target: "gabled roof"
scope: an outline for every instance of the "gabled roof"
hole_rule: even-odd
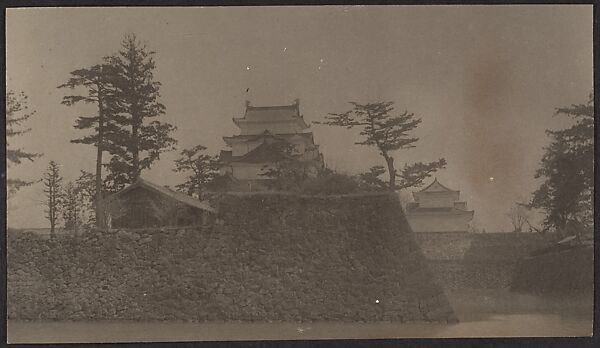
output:
[[[165,187],[155,184],[143,179],[140,177],[136,182],[132,184],[118,192],[112,195],[109,199],[111,200],[120,196],[125,193],[130,191],[135,188],[141,187],[157,193],[168,197],[176,201],[192,207],[211,212],[217,212],[207,202],[201,201],[195,198],[183,193],[174,191]]]
[[[418,193],[423,192],[460,192],[457,190],[453,190],[445,186],[438,182],[437,177],[436,177],[433,182],[426,187],[419,191],[417,191]]]

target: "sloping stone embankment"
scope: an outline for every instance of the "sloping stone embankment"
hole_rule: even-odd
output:
[[[532,252],[549,245],[549,239],[542,235],[530,233],[450,233],[415,233],[415,239],[420,246],[438,283],[443,285],[446,290],[475,289],[509,289],[519,260],[527,256]]]
[[[572,245],[574,246],[559,247],[554,250],[535,255],[522,259],[517,265],[511,286],[511,291],[543,295],[589,295],[590,300],[593,296],[594,286],[594,250],[592,245]]]
[[[398,199],[388,195],[361,195],[310,197],[281,194],[244,194],[226,196],[219,202],[220,223],[201,229],[197,228],[106,231],[91,231],[82,237],[64,237],[53,240],[40,239],[28,234],[8,238],[8,314],[10,319],[45,319],[78,320],[111,319],[219,321],[224,320],[261,321],[423,321],[452,322],[456,319],[443,291],[433,280],[423,256],[400,210]]]

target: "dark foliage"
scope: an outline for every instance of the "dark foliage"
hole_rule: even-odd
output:
[[[73,230],[78,228],[82,223],[83,202],[79,191],[77,186],[73,182],[68,182],[65,186],[63,192],[63,197],[61,201],[61,211],[65,229],[69,230]]]
[[[63,178],[60,174],[59,166],[55,161],[51,161],[48,166],[47,170],[42,179],[44,187],[44,192],[46,196],[46,217],[49,221],[51,230],[49,235],[53,238],[58,221],[61,208],[63,195],[62,186],[62,182]]]
[[[121,50],[115,55],[107,58],[108,63],[116,69],[117,75],[114,85],[119,104],[120,126],[127,131],[124,135],[119,136],[118,143],[121,151],[113,156],[107,167],[109,168],[108,181],[112,190],[117,191],[126,185],[135,182],[143,169],[149,169],[154,162],[160,158],[160,154],[165,151],[173,150],[177,141],[170,134],[177,128],[169,123],[162,122],[157,119],[165,114],[165,106],[158,101],[160,95],[159,91],[161,83],[154,80],[154,72],[156,68],[154,57],[155,52],[151,51],[133,34],[127,34],[121,44]]]
[[[585,232],[591,233],[593,226],[593,207],[594,179],[593,172],[594,150],[594,108],[592,94],[587,103],[557,109],[556,114],[571,117],[575,122],[571,127],[559,130],[548,130],[547,133],[551,140],[550,145],[545,148],[545,153],[541,162],[541,166],[534,176],[545,180],[534,193],[531,205],[536,208],[542,208],[546,213],[544,224],[546,229],[553,229],[563,236],[574,235],[579,238]]]
[[[177,190],[184,192],[197,198],[201,198],[203,193],[211,182],[218,176],[218,161],[217,157],[209,155],[205,153],[206,147],[198,145],[192,148],[181,150],[181,157],[175,160],[175,167],[174,171],[188,174],[185,182],[176,186]]]
[[[338,173],[328,169],[324,169],[319,172],[317,176],[308,178],[302,183],[301,190],[302,193],[312,195],[325,195],[344,194],[361,192],[362,190],[359,181],[356,177],[344,174]]]
[[[290,143],[281,141],[272,143],[268,145],[267,151],[270,155],[273,161],[271,165],[266,165],[260,175],[266,179],[265,183],[270,189],[282,191],[300,191],[303,183],[310,177],[313,166],[311,162],[302,161],[296,153],[294,145]]]

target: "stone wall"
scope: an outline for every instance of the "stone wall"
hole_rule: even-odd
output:
[[[422,213],[417,210],[416,212],[409,212],[407,217],[412,230],[416,233],[434,233],[457,232],[459,233],[468,231],[469,227],[469,223],[472,219],[472,215],[468,213],[449,215],[431,215]]]
[[[65,237],[47,241],[27,234],[8,238],[8,314],[10,319],[45,319],[78,320],[102,319],[173,320],[311,321],[315,320],[350,321],[426,321],[452,322],[456,320],[442,289],[433,282],[425,260],[412,235],[395,196],[385,195],[358,195],[315,197],[263,193],[255,194],[226,195],[220,202],[218,224],[205,228],[96,231],[81,237]]]
[[[429,262],[429,266],[439,283],[449,290],[462,289],[506,289],[510,288],[514,272],[518,261],[534,251],[547,246],[550,240],[538,234],[524,233],[494,233],[478,234],[466,233],[415,233],[415,239],[422,249],[423,253]]]
[[[548,294],[573,295],[578,294],[593,295],[594,285],[594,252],[593,245],[567,245],[560,247],[555,247],[551,250],[520,260],[515,270],[511,290],[518,292],[541,294]]]

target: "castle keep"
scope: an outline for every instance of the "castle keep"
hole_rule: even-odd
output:
[[[233,122],[239,127],[241,134],[222,138],[231,149],[220,152],[221,174],[229,174],[235,183],[235,189],[242,191],[255,191],[265,189],[264,181],[269,179],[264,173],[272,167],[281,150],[277,145],[287,144],[292,146],[294,158],[302,161],[315,172],[324,165],[323,157],[314,141],[312,132],[307,131],[309,127],[300,112],[298,99],[292,105],[272,106],[252,106],[250,102],[246,102],[246,109],[243,117],[233,118]]]

